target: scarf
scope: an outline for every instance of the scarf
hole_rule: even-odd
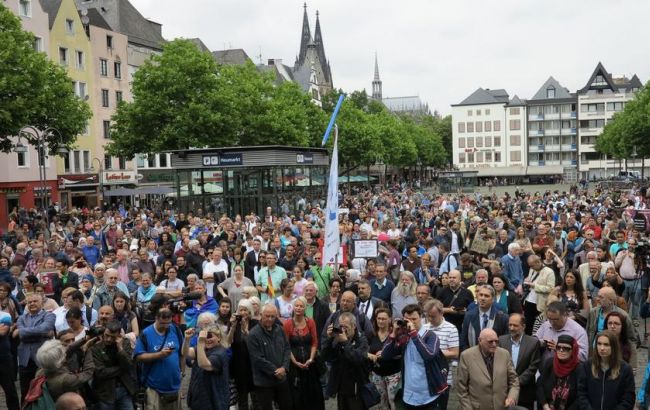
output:
[[[557,352],[554,356],[553,363],[553,371],[556,377],[562,378],[567,376],[574,371],[579,363],[578,355],[579,353],[579,347],[577,341],[574,340],[573,343],[572,356],[567,362],[563,363],[558,359]]]
[[[140,302],[149,302],[156,292],[156,286],[151,285],[148,289],[145,290],[142,286],[139,287],[137,291],[137,301]]]

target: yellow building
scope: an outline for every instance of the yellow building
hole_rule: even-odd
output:
[[[68,74],[73,81],[75,92],[79,98],[86,99],[92,108],[96,107],[96,100],[98,96],[93,93],[94,87],[94,63],[89,36],[83,24],[74,0],[41,0],[41,4],[49,16],[50,42],[50,58],[67,68]],[[89,124],[85,132],[77,137],[74,147],[66,157],[57,159],[58,183],[62,207],[96,205],[97,199],[98,175],[94,168],[92,159],[96,153],[97,143],[97,128]]]

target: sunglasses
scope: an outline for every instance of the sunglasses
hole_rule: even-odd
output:
[[[556,345],[556,350],[559,352],[570,352],[572,351],[572,347],[558,345],[557,347]]]

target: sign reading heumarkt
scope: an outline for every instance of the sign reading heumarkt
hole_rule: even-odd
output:
[[[202,158],[202,162],[203,166],[239,166],[243,165],[243,157],[242,153],[223,153],[218,155],[204,155]]]
[[[102,184],[106,185],[134,184],[137,183],[137,175],[135,171],[104,171],[102,177]]]
[[[300,154],[296,154],[296,162],[299,164],[313,164],[314,161],[314,157],[312,153],[298,153]]]

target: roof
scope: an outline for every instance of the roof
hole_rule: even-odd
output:
[[[225,50],[213,51],[212,54],[216,62],[223,65],[245,65],[248,61],[252,61],[243,49],[229,49]]]
[[[522,100],[516,95],[509,101],[508,106],[524,106],[526,105],[525,100]]]
[[[597,75],[601,75],[604,79],[607,85],[608,86],[595,86],[600,89],[605,88],[609,88],[613,91],[618,91],[619,87],[613,83],[611,74],[608,73],[601,62],[599,62],[596,67],[586,84],[582,89],[578,90],[578,93],[585,93],[592,88],[592,84],[594,81]]]
[[[114,31],[127,35],[129,42],[155,49],[160,50],[165,41],[161,33],[161,25],[147,19],[127,0],[116,0],[118,14],[116,20],[115,27],[112,27]],[[112,12],[112,10],[101,7],[102,13]],[[106,20],[111,22],[111,19]]]
[[[460,103],[455,105],[461,106],[466,105],[496,104],[501,103],[509,103],[509,98],[508,93],[503,89],[498,89],[494,90],[479,88]]]
[[[407,96],[403,97],[391,97],[382,99],[383,104],[387,107],[389,111],[396,112],[411,112],[428,111],[428,106],[422,102],[419,96]]]
[[[53,26],[60,7],[62,3],[62,0],[40,0],[40,4],[44,11],[48,14],[49,24],[49,29],[51,30]]]
[[[262,145],[258,146],[237,146],[223,147],[201,148],[194,148],[182,150],[174,150],[166,151],[164,152],[176,153],[193,152],[238,151],[247,151],[268,150],[291,151],[301,151],[324,152],[328,152],[327,148],[315,147],[302,147],[279,145]]]
[[[97,10],[93,8],[91,9],[87,9],[87,16],[89,19],[89,24],[109,31],[112,31],[111,27]]]
[[[205,52],[210,52],[209,48],[206,46],[200,38],[190,38],[188,40],[195,44],[196,44],[200,51]]]
[[[551,75],[530,100],[546,100],[550,98],[548,98],[547,89],[551,88],[555,89],[555,95],[554,99],[558,99],[571,98],[570,92],[565,88],[556,80],[552,77]]]

